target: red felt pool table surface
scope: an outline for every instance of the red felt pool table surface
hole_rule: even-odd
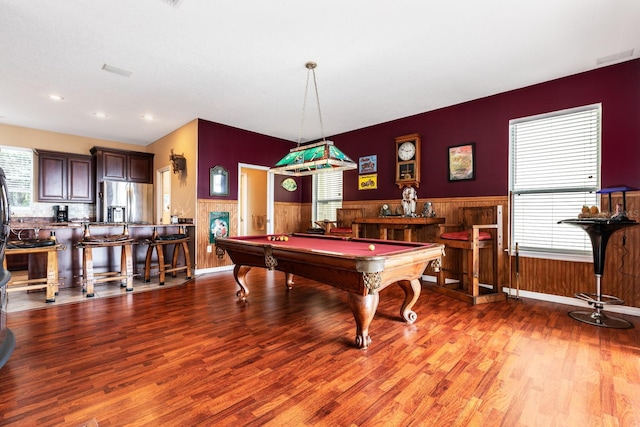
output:
[[[356,344],[359,348],[365,348],[372,342],[367,332],[379,301],[379,292],[389,285],[398,284],[406,295],[400,311],[401,317],[408,323],[413,323],[418,317],[412,309],[420,294],[421,284],[419,280],[430,261],[439,260],[443,253],[443,246],[439,244],[368,239],[355,239],[321,235],[294,234],[287,236],[287,240],[271,240],[269,236],[247,236],[216,239],[216,253],[222,258],[226,252],[235,264],[234,276],[240,288],[236,295],[242,300],[248,299],[249,291],[246,281],[246,275],[252,267],[261,267],[285,272],[286,289],[292,289],[294,274],[321,282],[348,292],[349,302],[357,325]]]
[[[292,234],[294,235],[245,236],[237,237],[233,238],[247,243],[263,245],[267,244],[283,248],[303,250],[310,250],[315,252],[356,257],[370,256],[391,255],[410,250],[423,246],[425,244],[411,245],[407,245],[405,242],[373,239],[347,239],[334,236]],[[277,240],[269,240],[270,237],[279,237],[282,236],[287,236],[287,241]],[[373,244],[373,251],[369,248]]]

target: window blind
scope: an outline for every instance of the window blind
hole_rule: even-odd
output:
[[[314,221],[318,221],[326,219],[336,221],[336,209],[342,208],[343,186],[343,174],[341,170],[336,172],[325,172],[313,175],[314,197]]]
[[[510,165],[510,184],[512,195],[512,245],[519,244],[520,250],[525,251],[580,255],[591,255],[591,245],[588,235],[578,228],[558,223],[560,220],[577,217],[583,206],[599,206],[599,199],[596,194],[600,181],[600,136],[601,106],[598,104],[510,121],[511,158]]]
[[[31,208],[32,201],[33,177],[33,150],[31,149],[8,147],[3,147],[0,147],[0,167],[2,167],[6,175],[9,204],[12,210],[26,210]]]

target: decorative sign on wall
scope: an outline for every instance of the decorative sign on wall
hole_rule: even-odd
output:
[[[359,174],[369,174],[377,172],[377,155],[372,155],[359,158]]]
[[[377,174],[369,174],[365,175],[359,175],[358,180],[358,189],[361,190],[366,190],[377,189]]]
[[[293,178],[289,177],[282,181],[281,186],[287,191],[292,192],[296,190],[297,188],[297,184],[295,180]]]
[[[209,217],[210,227],[209,225],[210,234],[209,243],[215,244],[217,238],[224,237],[228,237],[229,233],[229,212],[210,212]]]
[[[448,147],[448,177],[449,181],[471,180],[475,179],[475,143],[468,143],[463,145]]]

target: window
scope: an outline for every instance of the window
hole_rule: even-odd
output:
[[[587,234],[579,228],[557,223],[560,219],[577,218],[583,206],[599,206],[599,198],[596,193],[600,184],[600,139],[601,105],[598,104],[510,121],[510,189],[512,193],[511,250],[517,242],[520,250],[528,256],[564,259],[591,260],[591,244]]]
[[[314,192],[313,203],[313,215],[314,221],[320,221],[325,219],[332,220],[336,220],[336,209],[342,208],[343,184],[343,174],[341,170],[334,172],[324,172],[313,175],[313,188]]]
[[[12,211],[30,209],[32,201],[33,175],[33,153],[32,149],[1,146],[0,149],[0,167],[5,171],[10,206]]]

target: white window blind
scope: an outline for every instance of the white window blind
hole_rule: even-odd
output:
[[[600,136],[601,106],[598,104],[510,121],[511,156],[510,167],[510,187],[513,195],[511,241],[513,247],[517,242],[521,251],[551,254],[591,255],[591,244],[587,234],[579,228],[564,224],[557,224],[560,220],[577,217],[583,206],[599,206],[599,198],[596,193],[600,184]]]
[[[33,181],[33,150],[24,148],[4,147],[0,147],[0,166],[4,170],[7,182],[7,186],[9,202],[12,211],[27,210],[31,208],[32,201]]]
[[[336,209],[342,208],[343,190],[343,174],[341,170],[336,172],[324,172],[313,175],[314,198],[314,221],[320,221],[326,219],[336,221]]]

